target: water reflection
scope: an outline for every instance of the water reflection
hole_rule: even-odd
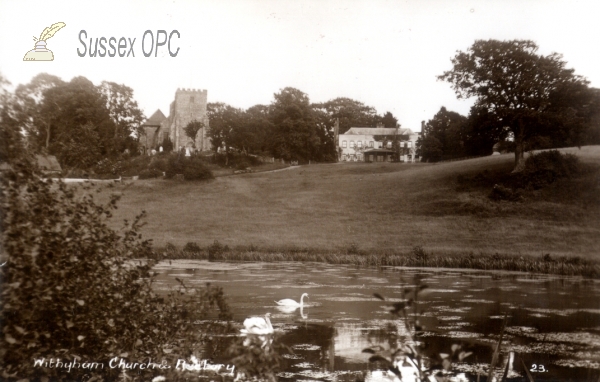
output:
[[[600,281],[503,272],[483,272],[387,268],[381,269],[361,269],[336,265],[289,263],[266,264],[260,263],[211,263],[199,261],[187,261],[183,263],[161,264],[156,269],[160,273],[156,289],[163,292],[175,286],[175,277],[185,277],[185,282],[195,286],[210,282],[223,287],[235,315],[235,320],[241,324],[245,318],[270,312],[273,328],[281,335],[279,339],[293,351],[285,354],[280,380],[308,379],[326,381],[355,381],[368,368],[367,357],[362,349],[389,341],[388,324],[392,323],[401,337],[406,326],[399,320],[393,321],[385,304],[372,296],[375,291],[393,299],[402,299],[405,289],[415,285],[413,278],[418,275],[429,287],[420,295],[419,312],[415,314],[424,328],[423,341],[427,342],[427,355],[437,357],[457,343],[473,352],[471,359],[457,366],[465,373],[465,378],[476,381],[478,371],[483,377],[499,339],[504,316],[509,316],[501,348],[501,362],[507,363],[513,351],[514,373],[525,377],[524,366],[543,365],[548,372],[535,374],[535,380],[588,380],[588,375],[597,378],[600,365]],[[298,296],[304,293],[311,294],[310,304],[299,307],[278,306],[275,302],[281,295]]]

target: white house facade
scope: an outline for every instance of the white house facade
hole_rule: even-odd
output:
[[[339,161],[346,161],[379,162],[399,160],[402,162],[413,162],[418,161],[416,154],[416,143],[421,133],[414,133],[409,129],[405,128],[363,127],[352,127],[343,134],[338,135],[338,145]]]

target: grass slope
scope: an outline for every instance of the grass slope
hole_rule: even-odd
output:
[[[122,219],[130,218],[144,210],[148,212],[147,224],[142,230],[145,237],[152,238],[158,247],[171,243],[179,247],[191,241],[205,247],[216,240],[231,247],[253,245],[263,251],[291,248],[311,248],[328,251],[344,251],[348,249],[409,251],[417,245],[434,254],[487,253],[565,256],[579,256],[592,259],[600,253],[600,195],[597,177],[557,182],[547,189],[536,192],[525,202],[493,202],[487,197],[491,189],[486,183],[469,181],[486,169],[490,183],[510,173],[515,156],[509,154],[440,164],[351,163],[304,166],[272,172],[223,177],[207,182],[178,182],[163,180],[147,180],[117,187],[123,196],[113,219],[116,228]],[[600,146],[561,150],[576,154],[585,162],[600,164]]]

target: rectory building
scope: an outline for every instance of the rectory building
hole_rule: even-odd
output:
[[[413,133],[409,128],[361,127],[351,127],[347,132],[338,135],[338,152],[340,161],[383,162],[391,161],[412,162],[419,161],[416,152],[416,143],[421,133]]]

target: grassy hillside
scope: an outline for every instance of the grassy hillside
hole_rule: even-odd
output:
[[[488,197],[494,182],[507,176],[513,166],[514,156],[509,154],[462,161],[437,164],[366,164],[362,163],[303,166],[275,172],[248,174],[218,178],[204,183],[180,183],[164,180],[147,180],[116,187],[123,196],[114,220],[116,228],[124,218],[131,218],[142,210],[148,212],[147,224],[142,231],[146,238],[152,238],[158,247],[170,242],[180,247],[191,241],[205,247],[216,240],[231,247],[253,245],[261,250],[289,248],[308,248],[345,251],[349,248],[407,251],[418,245],[436,254],[475,253],[539,255],[543,254],[579,256],[591,258],[600,253],[600,195],[597,176],[561,181],[546,189],[534,193],[523,202],[493,202]],[[578,155],[584,162],[600,163],[600,147],[562,150]]]

